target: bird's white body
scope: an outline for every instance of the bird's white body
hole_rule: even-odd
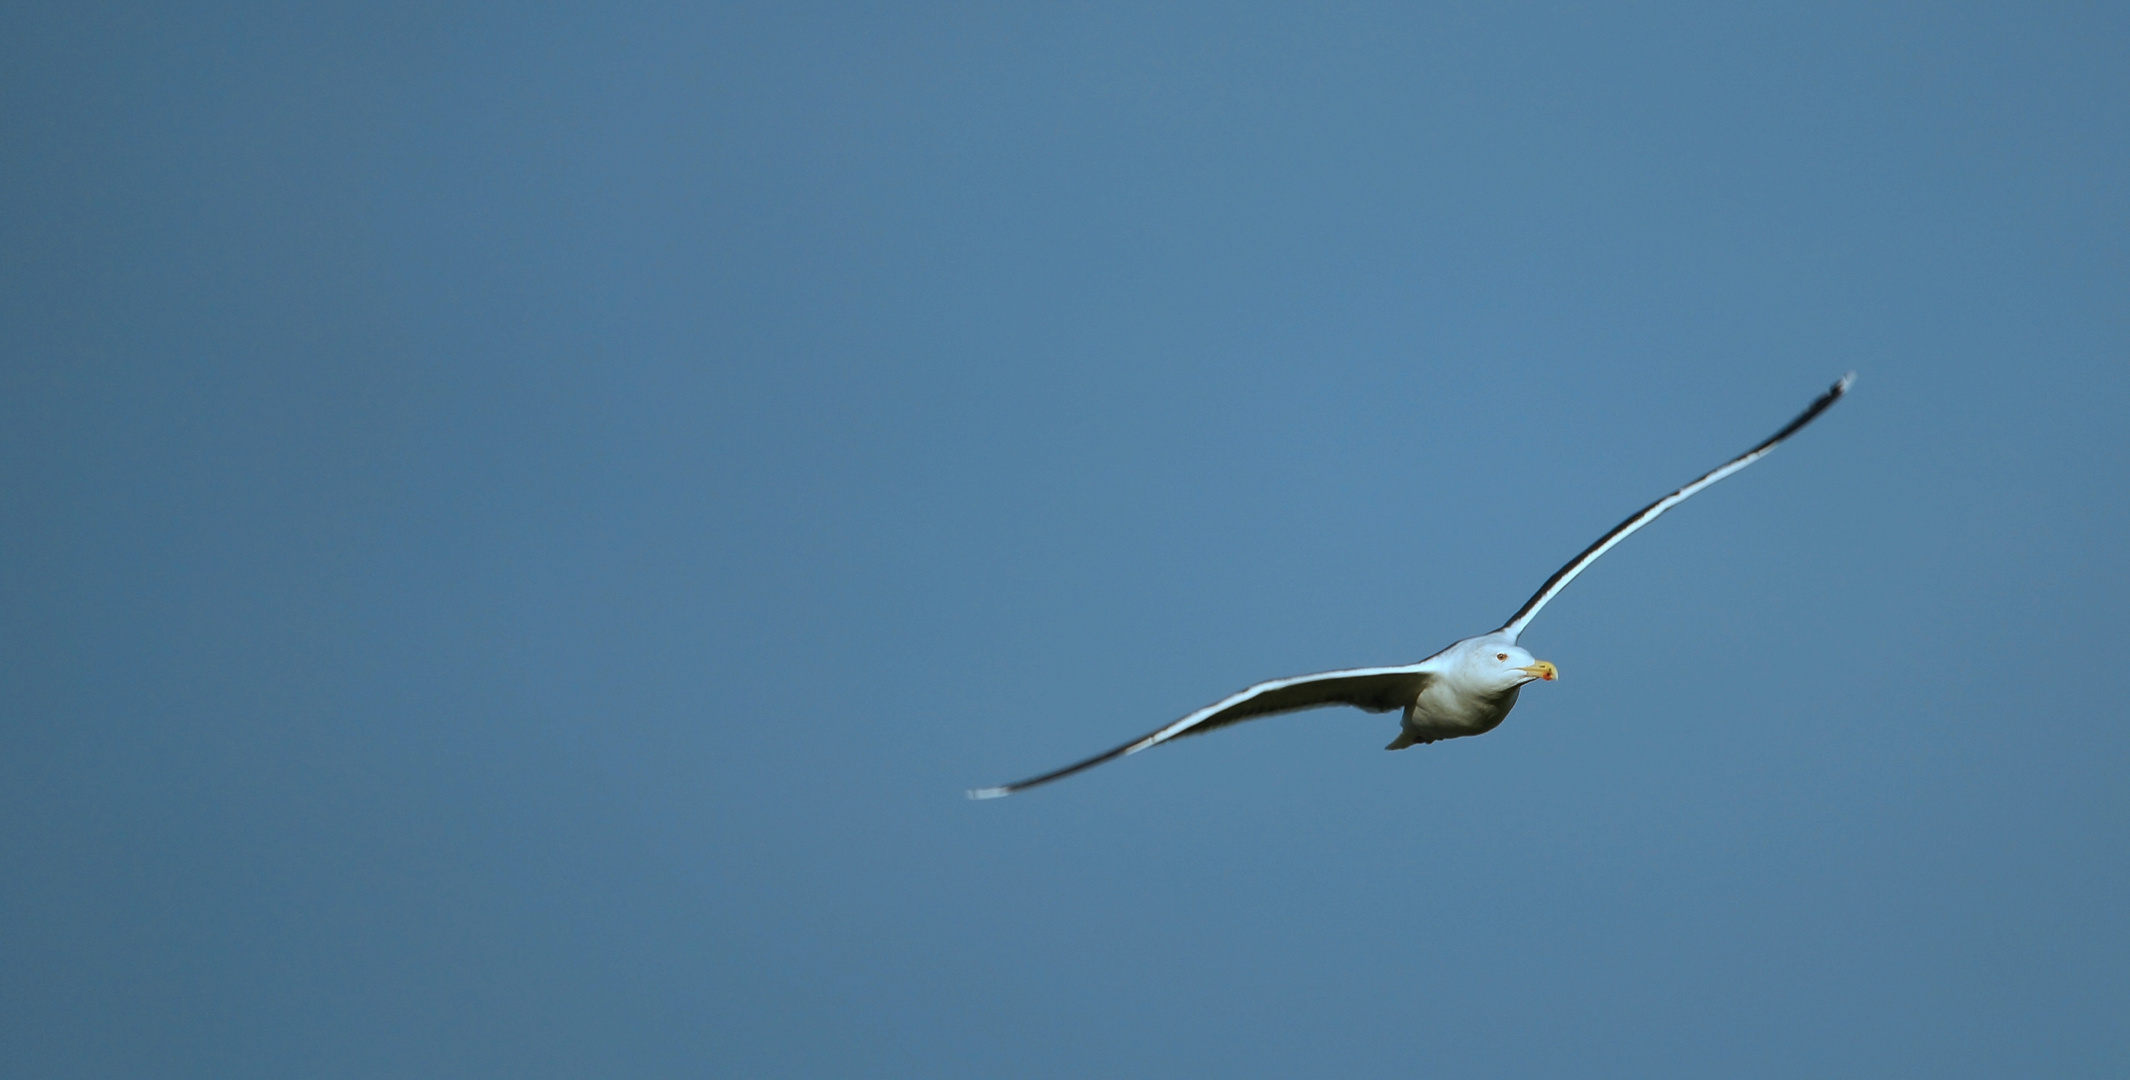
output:
[[[1825,411],[1848,390],[1854,375],[1841,379],[1780,431],[1751,449],[1631,515],[1554,573],[1503,626],[1489,633],[1461,640],[1415,664],[1341,670],[1270,680],[1239,691],[1133,741],[1068,766],[1012,784],[971,790],[969,797],[988,800],[1055,780],[1179,737],[1201,734],[1257,717],[1337,705],[1352,706],[1372,713],[1402,711],[1400,731],[1387,750],[1486,733],[1502,723],[1516,703],[1521,687],[1533,681],[1554,679],[1558,672],[1551,663],[1535,660],[1516,643],[1540,610],[1606,551],[1694,494],[1752,464]]]
[[[1395,749],[1451,738],[1482,734],[1498,726],[1514,707],[1521,687],[1529,682],[1557,677],[1552,665],[1535,660],[1501,632],[1461,640],[1415,666],[1431,676],[1404,712],[1399,736],[1388,748]]]

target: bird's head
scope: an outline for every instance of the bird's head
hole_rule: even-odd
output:
[[[1521,647],[1498,640],[1492,641],[1481,639],[1475,642],[1467,661],[1468,667],[1478,680],[1503,690],[1519,687],[1533,681],[1550,681],[1558,678],[1558,670],[1552,663],[1536,659]]]

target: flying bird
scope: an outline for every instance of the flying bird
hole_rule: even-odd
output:
[[[1353,706],[1374,713],[1403,710],[1399,734],[1385,748],[1390,750],[1485,733],[1497,727],[1513,708],[1524,684],[1557,679],[1556,665],[1533,657],[1516,642],[1546,604],[1609,549],[1693,495],[1755,462],[1818,417],[1845,394],[1855,378],[1853,372],[1841,378],[1792,421],[1758,445],[1626,518],[1553,574],[1501,628],[1456,642],[1419,662],[1403,666],[1348,669],[1276,679],[1256,684],[1193,712],[1142,737],[1076,763],[1014,783],[967,791],[970,799],[993,799],[1044,784],[1186,735],[1196,735],[1264,716],[1337,705]]]

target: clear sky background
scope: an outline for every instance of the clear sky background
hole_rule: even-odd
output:
[[[0,20],[0,1054],[10,1075],[46,1077],[710,1076],[2111,1076],[2130,1073],[2130,718],[2122,690],[2130,630],[2130,19],[2118,5],[580,5],[84,5],[14,5]],[[1852,368],[1855,392],[1789,445],[1620,546],[1550,606],[1523,641],[1563,670],[1490,735],[1386,755],[1396,719],[1343,710],[1284,717],[1167,747],[1001,803],[961,796],[1110,746],[1263,677],[1414,659],[1501,622],[1554,568],[1631,510],[1764,437]]]

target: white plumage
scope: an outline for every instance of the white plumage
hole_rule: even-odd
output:
[[[1399,735],[1385,748],[1394,750],[1450,738],[1482,734],[1499,725],[1513,707],[1522,685],[1557,678],[1555,665],[1534,658],[1516,644],[1520,635],[1546,604],[1607,550],[1692,495],[1753,463],[1823,413],[1848,390],[1855,375],[1845,375],[1781,430],[1751,449],[1631,515],[1554,573],[1503,626],[1486,634],[1463,639],[1415,664],[1324,672],[1261,682],[1187,715],[1140,738],[1068,766],[1015,783],[969,790],[970,799],[999,798],[1183,736],[1200,734],[1256,717],[1335,705],[1349,705],[1373,712],[1402,711]]]

